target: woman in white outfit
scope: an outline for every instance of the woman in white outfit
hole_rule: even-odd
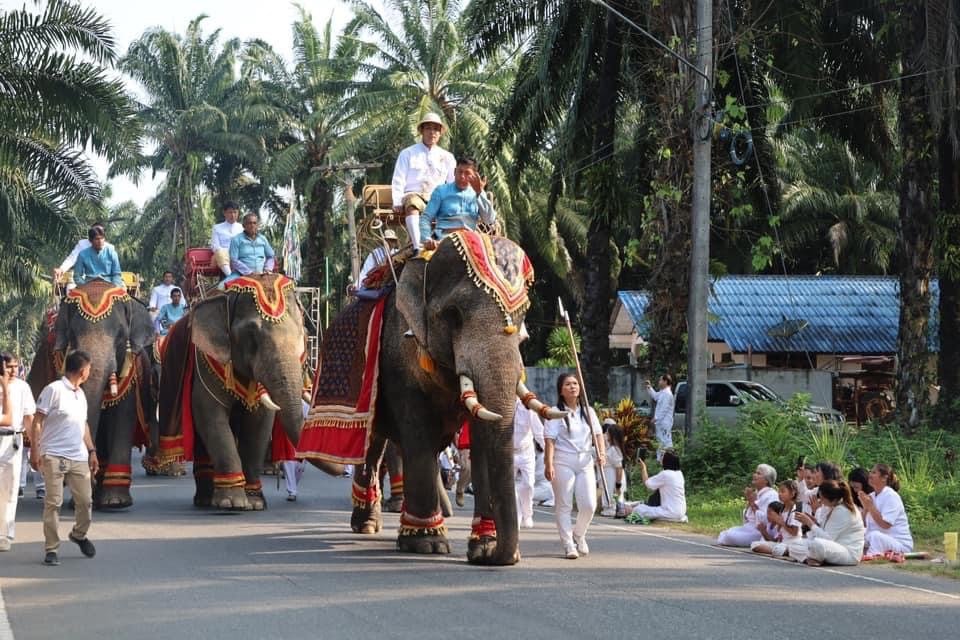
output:
[[[743,524],[739,526],[730,528],[721,532],[716,543],[720,545],[738,547],[749,547],[752,542],[762,540],[762,536],[758,529],[758,525],[767,526],[767,508],[770,503],[778,498],[777,492],[774,488],[777,476],[776,470],[772,466],[765,464],[759,464],[753,474],[752,479],[752,485],[743,491],[748,504],[743,514]]]
[[[624,466],[624,455],[625,445],[623,432],[612,418],[605,418],[602,428],[604,432],[606,459],[603,471],[607,492],[601,515],[612,517],[617,515],[617,506],[624,504],[626,492],[626,478]],[[626,514],[621,513],[618,517],[622,517]]]
[[[590,552],[585,536],[597,506],[596,477],[594,467],[593,450],[598,451],[598,463],[602,468],[605,458],[600,423],[593,409],[587,406],[580,393],[580,385],[575,374],[562,374],[557,380],[558,408],[570,412],[567,418],[549,420],[545,426],[545,477],[552,482],[555,496],[555,518],[566,558],[573,559]],[[571,526],[571,517],[574,495],[578,506],[578,512],[575,525]]]
[[[514,447],[515,489],[517,504],[519,526],[523,528],[533,528],[533,502],[535,482],[536,454],[535,442],[543,447],[544,428],[536,412],[528,410],[518,398],[515,405],[513,441]]]
[[[913,551],[913,540],[903,502],[898,493],[899,481],[891,467],[885,464],[876,464],[868,474],[868,483],[873,490],[869,495],[862,491],[858,495],[864,511],[866,551],[871,554],[881,554],[887,551],[905,553]]]
[[[854,503],[849,488],[845,482],[826,480],[819,486],[819,496],[822,506],[818,509],[816,519],[805,513],[796,514],[795,517],[801,524],[810,528],[805,545],[796,549],[790,548],[790,555],[799,562],[804,562],[809,565],[818,566],[822,564],[843,565],[857,565],[862,557],[864,545],[864,526],[861,516]]]
[[[661,498],[660,506],[650,506],[642,502],[627,503],[627,510],[651,520],[656,519],[677,522],[687,522],[685,492],[685,482],[683,474],[680,468],[680,458],[673,452],[668,450],[663,453],[662,464],[663,470],[650,478],[644,460],[639,461],[642,480],[647,488],[652,491],[659,490]]]

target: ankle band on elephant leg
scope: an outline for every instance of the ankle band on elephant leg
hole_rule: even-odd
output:
[[[404,492],[404,479],[402,474],[397,474],[397,477],[391,477],[390,487],[391,493],[391,497],[398,496],[402,496]]]
[[[262,484],[259,479],[254,482],[250,483],[245,483],[244,488],[246,495],[251,496],[262,496]]]
[[[433,535],[446,536],[447,530],[442,513],[438,511],[426,517],[418,517],[403,511],[400,518],[399,536],[416,536]]]
[[[380,500],[380,495],[378,487],[375,484],[365,487],[360,486],[355,479],[352,485],[352,502],[354,507],[367,508],[374,504],[378,504]]]
[[[231,473],[219,474],[215,473],[213,477],[214,485],[217,488],[243,488],[245,485],[245,477],[243,473]]]
[[[106,466],[103,476],[103,486],[129,487],[131,484],[131,474],[132,470],[130,465],[119,465],[111,464]]]
[[[477,539],[485,537],[493,538],[497,538],[497,533],[495,521],[491,518],[477,516],[473,518],[471,530],[470,539]]]

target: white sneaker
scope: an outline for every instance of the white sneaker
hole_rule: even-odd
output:
[[[525,518],[521,521],[520,526],[522,528],[526,528],[530,529],[534,528],[534,523],[532,517],[530,518]]]
[[[571,545],[567,545],[565,552],[565,559],[579,559],[579,554],[575,546]]]
[[[0,538],[0,552],[10,551],[11,547],[11,542],[9,538],[5,537]]]
[[[586,542],[585,537],[575,538],[576,545],[576,549],[580,555],[587,556],[590,552],[589,547]]]

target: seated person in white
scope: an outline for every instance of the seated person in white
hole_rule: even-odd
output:
[[[606,462],[603,469],[608,495],[605,497],[603,510],[600,514],[609,517],[617,515],[616,506],[625,501],[626,489],[626,475],[624,471],[624,455],[625,445],[623,432],[613,418],[606,418],[602,424],[606,447]],[[621,513],[618,517],[623,517],[626,513]]]
[[[427,113],[418,125],[421,141],[401,151],[397,159],[391,185],[392,200],[394,213],[405,213],[405,226],[415,251],[421,246],[420,227],[420,215],[425,209],[434,189],[442,184],[454,181],[456,162],[453,154],[437,146],[445,126],[437,114]]]
[[[796,561],[815,566],[825,564],[853,566],[858,564],[862,558],[864,545],[864,526],[861,516],[854,503],[849,488],[845,482],[826,480],[819,486],[819,497],[822,507],[818,509],[816,519],[805,513],[795,515],[800,524],[810,528],[804,545],[798,545],[796,549],[791,549],[790,554]]]
[[[861,490],[859,497],[864,510],[866,531],[865,536],[866,552],[870,554],[881,554],[887,551],[905,553],[913,551],[913,540],[903,502],[897,491],[899,487],[899,481],[892,469],[887,464],[876,464],[869,473],[868,480],[873,492],[868,494]]]
[[[767,525],[767,506],[778,497],[773,487],[776,483],[777,474],[775,469],[771,466],[766,464],[759,464],[753,474],[751,486],[745,488],[744,495],[747,501],[747,506],[743,514],[743,524],[739,526],[730,528],[721,532],[716,543],[720,545],[738,547],[749,547],[751,543],[762,539],[757,527],[761,524]]]
[[[680,467],[680,457],[670,449],[663,451],[661,464],[664,469],[653,476],[649,476],[645,461],[639,459],[641,478],[647,488],[652,491],[659,490],[661,499],[660,506],[650,506],[642,502],[634,502],[626,503],[627,512],[631,512],[652,520],[656,519],[677,522],[687,522],[685,492],[685,480]]]
[[[223,211],[224,221],[215,225],[212,230],[210,246],[214,253],[214,260],[225,276],[229,276],[231,272],[229,251],[232,238],[243,232],[243,225],[238,222],[239,210],[236,202],[228,201],[224,206]]]
[[[798,482],[794,480],[786,480],[778,484],[778,500],[768,504],[767,519],[769,527],[757,527],[764,539],[751,543],[750,547],[753,552],[782,557],[789,555],[790,549],[799,544],[804,544],[802,536],[802,529],[795,516],[798,505],[797,499],[800,491]]]

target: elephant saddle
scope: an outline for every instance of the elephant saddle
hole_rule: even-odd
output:
[[[380,335],[386,297],[374,301],[358,300],[346,308],[334,321],[325,333],[319,365],[314,386],[315,391],[313,403],[306,418],[297,449],[299,457],[316,459],[343,464],[360,464],[364,461],[373,424],[379,366]]]

